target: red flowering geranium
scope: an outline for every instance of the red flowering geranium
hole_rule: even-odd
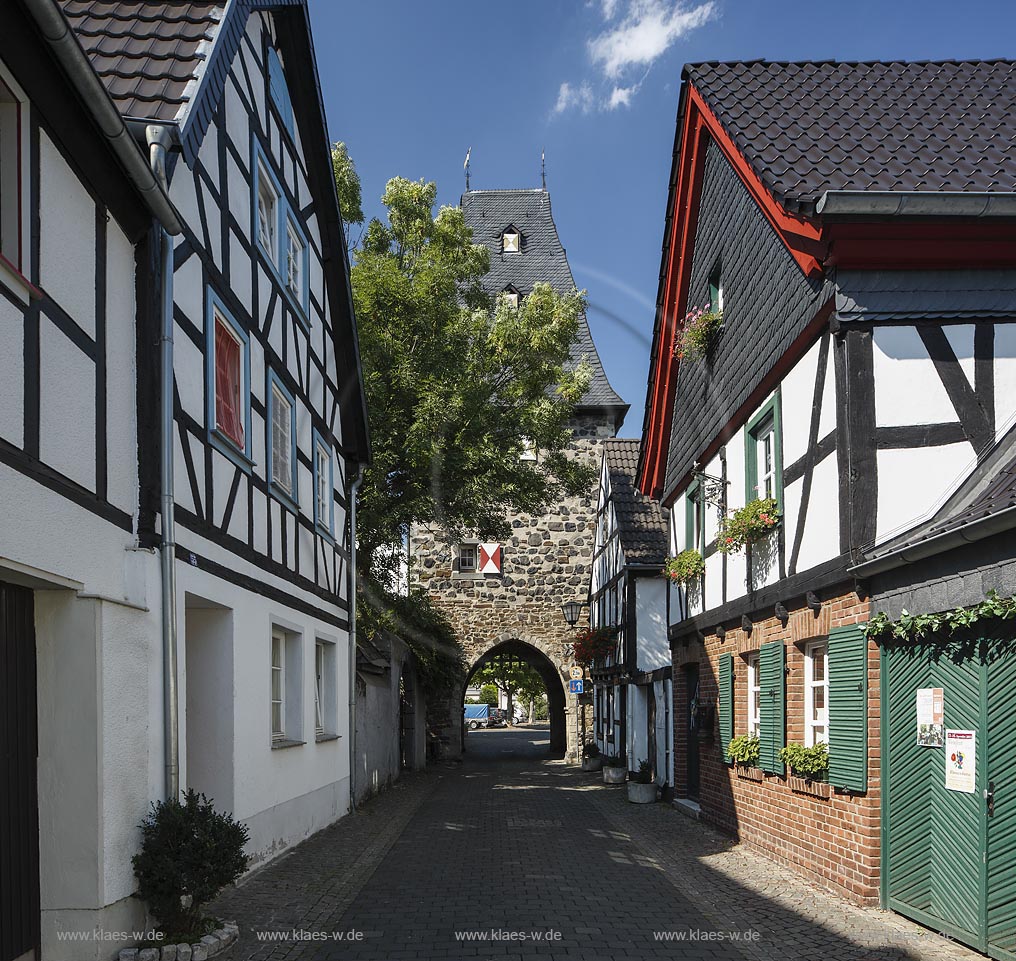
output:
[[[577,634],[573,643],[573,653],[575,661],[582,666],[590,666],[595,662],[615,653],[617,636],[616,629],[601,628],[583,630]]]

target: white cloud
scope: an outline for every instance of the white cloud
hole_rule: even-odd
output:
[[[618,6],[619,0],[601,0],[602,14],[604,21],[610,21],[614,16]]]
[[[588,41],[591,60],[602,68],[607,78],[615,80],[631,67],[647,67],[670,48],[678,39],[709,21],[715,12],[714,0],[688,7],[683,2],[669,3],[664,0],[632,0],[620,24]],[[604,14],[610,2],[611,12],[617,3],[604,0]]]
[[[639,84],[626,87],[615,86],[612,91],[606,103],[606,109],[613,110],[622,106],[626,107],[630,106],[631,98],[638,90]]]
[[[578,108],[584,113],[588,113],[594,105],[594,96],[589,83],[583,83],[577,87],[567,82],[563,82],[560,86],[556,103],[553,109],[553,113],[560,114],[572,108]]]

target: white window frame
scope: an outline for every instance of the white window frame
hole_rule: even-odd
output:
[[[756,446],[756,473],[757,481],[756,496],[761,499],[777,497],[776,454],[776,446],[777,440],[775,426],[775,418],[770,414],[765,421],[753,431],[754,439]]]
[[[458,548],[458,568],[460,573],[477,573],[479,568],[478,547],[477,543],[461,543]],[[470,566],[466,567],[463,566],[463,552],[468,550],[472,559]]]
[[[286,256],[284,281],[291,296],[303,307],[304,301],[304,290],[307,253],[307,246],[300,233],[293,223],[291,218],[287,216],[286,221]]]
[[[0,219],[0,277],[24,303],[28,302],[32,288],[26,278],[29,243],[30,204],[29,107],[28,97],[7,70],[0,63]]]
[[[521,233],[515,228],[505,229],[502,235],[502,253],[519,253],[521,249]],[[514,237],[514,240],[509,239]]]
[[[829,719],[828,715],[829,697],[828,654],[828,640],[816,640],[808,643],[805,647],[805,663],[804,738],[806,747],[811,747],[819,743],[828,743]],[[821,688],[823,708],[820,718],[815,720],[815,692]],[[815,654],[820,651],[822,655],[823,670],[821,679],[815,680]]]
[[[294,503],[297,501],[295,416],[296,412],[295,399],[285,388],[275,373],[269,370],[269,462],[268,478],[273,488]],[[285,423],[287,434],[284,445],[277,442],[276,431],[279,410],[289,411]],[[280,456],[280,451],[284,451],[284,455]]]
[[[317,528],[329,536],[334,536],[334,461],[331,448],[315,430],[314,435],[314,517]]]
[[[325,650],[325,642],[316,639],[315,644],[315,731],[317,737],[321,737],[325,734],[324,715],[323,717],[325,692],[324,688],[326,663]]]
[[[258,159],[258,178],[256,204],[257,221],[256,226],[258,243],[268,255],[272,263],[278,265],[278,247],[279,195],[272,182],[272,178],[262,162]],[[268,235],[266,244],[262,231],[262,202],[263,198],[267,199],[271,204],[270,215],[264,218],[267,225]]]
[[[758,735],[760,730],[761,698],[760,667],[760,653],[756,651],[747,656],[747,727],[749,735]]]
[[[285,668],[287,639],[284,631],[273,627],[271,635],[271,665],[270,710],[271,740],[273,744],[286,740],[286,679]],[[278,714],[278,722],[275,721]]]

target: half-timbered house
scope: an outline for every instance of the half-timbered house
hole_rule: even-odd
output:
[[[871,612],[866,564],[904,531],[923,524],[964,478],[976,476],[1016,412],[1013,285],[1016,280],[1016,159],[1012,121],[1014,63],[994,61],[938,63],[711,63],[686,66],[681,93],[638,484],[670,511],[671,555],[693,550],[704,557],[704,575],[670,591],[670,631],[675,675],[676,791],[683,804],[822,884],[863,902],[877,900],[884,855],[879,832],[885,779],[885,688],[880,702],[880,650],[862,629]],[[941,750],[922,761],[920,789],[945,805],[960,803],[945,787]],[[827,775],[796,777],[782,748],[795,745],[815,758],[827,745]],[[704,305],[719,323],[701,351],[688,334]],[[959,703],[946,692],[946,725],[967,725]],[[741,734],[758,740],[740,743],[744,764],[732,765],[730,741]],[[925,901],[912,891],[911,913],[935,917]],[[904,686],[902,716],[911,720],[915,691]]]
[[[0,43],[0,393],[0,473],[0,675],[18,712],[2,729],[0,796],[0,959],[105,958],[116,945],[91,933],[142,930],[145,907],[132,897],[137,828],[153,800],[193,787],[249,825],[252,863],[260,863],[348,811],[351,789],[350,501],[368,441],[346,257],[305,3],[232,0],[225,4],[19,0],[7,11]]]
[[[658,502],[636,491],[635,480],[640,440],[616,438],[605,441],[600,471],[589,597],[591,629],[617,630],[615,652],[590,667],[594,690],[594,739],[602,755],[622,758],[630,771],[638,771],[643,761],[651,762],[656,783],[669,795],[672,784],[673,744],[671,659],[667,630],[667,582],[661,574],[667,551],[667,519]]]

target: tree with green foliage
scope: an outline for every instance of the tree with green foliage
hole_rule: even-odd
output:
[[[481,693],[488,686],[492,686],[506,695],[508,703],[508,724],[514,724],[514,706],[516,702],[528,707],[529,718],[533,716],[535,702],[547,692],[544,683],[538,672],[526,662],[512,654],[500,654],[492,657],[480,666],[473,676],[473,681],[482,683]]]
[[[395,178],[388,182],[382,200],[387,210],[387,223],[372,219],[352,253],[352,286],[371,429],[373,461],[366,471],[357,502],[360,555],[378,579],[391,579],[398,556],[389,547],[404,544],[413,523],[436,525],[450,540],[468,533],[493,541],[508,537],[510,512],[540,514],[561,497],[589,491],[594,469],[565,454],[572,435],[567,424],[589,383],[589,367],[569,363],[584,303],[579,291],[562,296],[540,283],[515,307],[504,296],[492,301],[480,284],[489,267],[489,251],[475,242],[460,208],[443,206],[435,214],[436,184]],[[337,144],[333,153],[337,187],[346,223],[362,221],[359,180],[344,145]],[[521,456],[534,447],[540,454],[535,461]]]
[[[498,688],[493,684],[483,684],[480,690],[479,702],[494,707],[498,706]]]

